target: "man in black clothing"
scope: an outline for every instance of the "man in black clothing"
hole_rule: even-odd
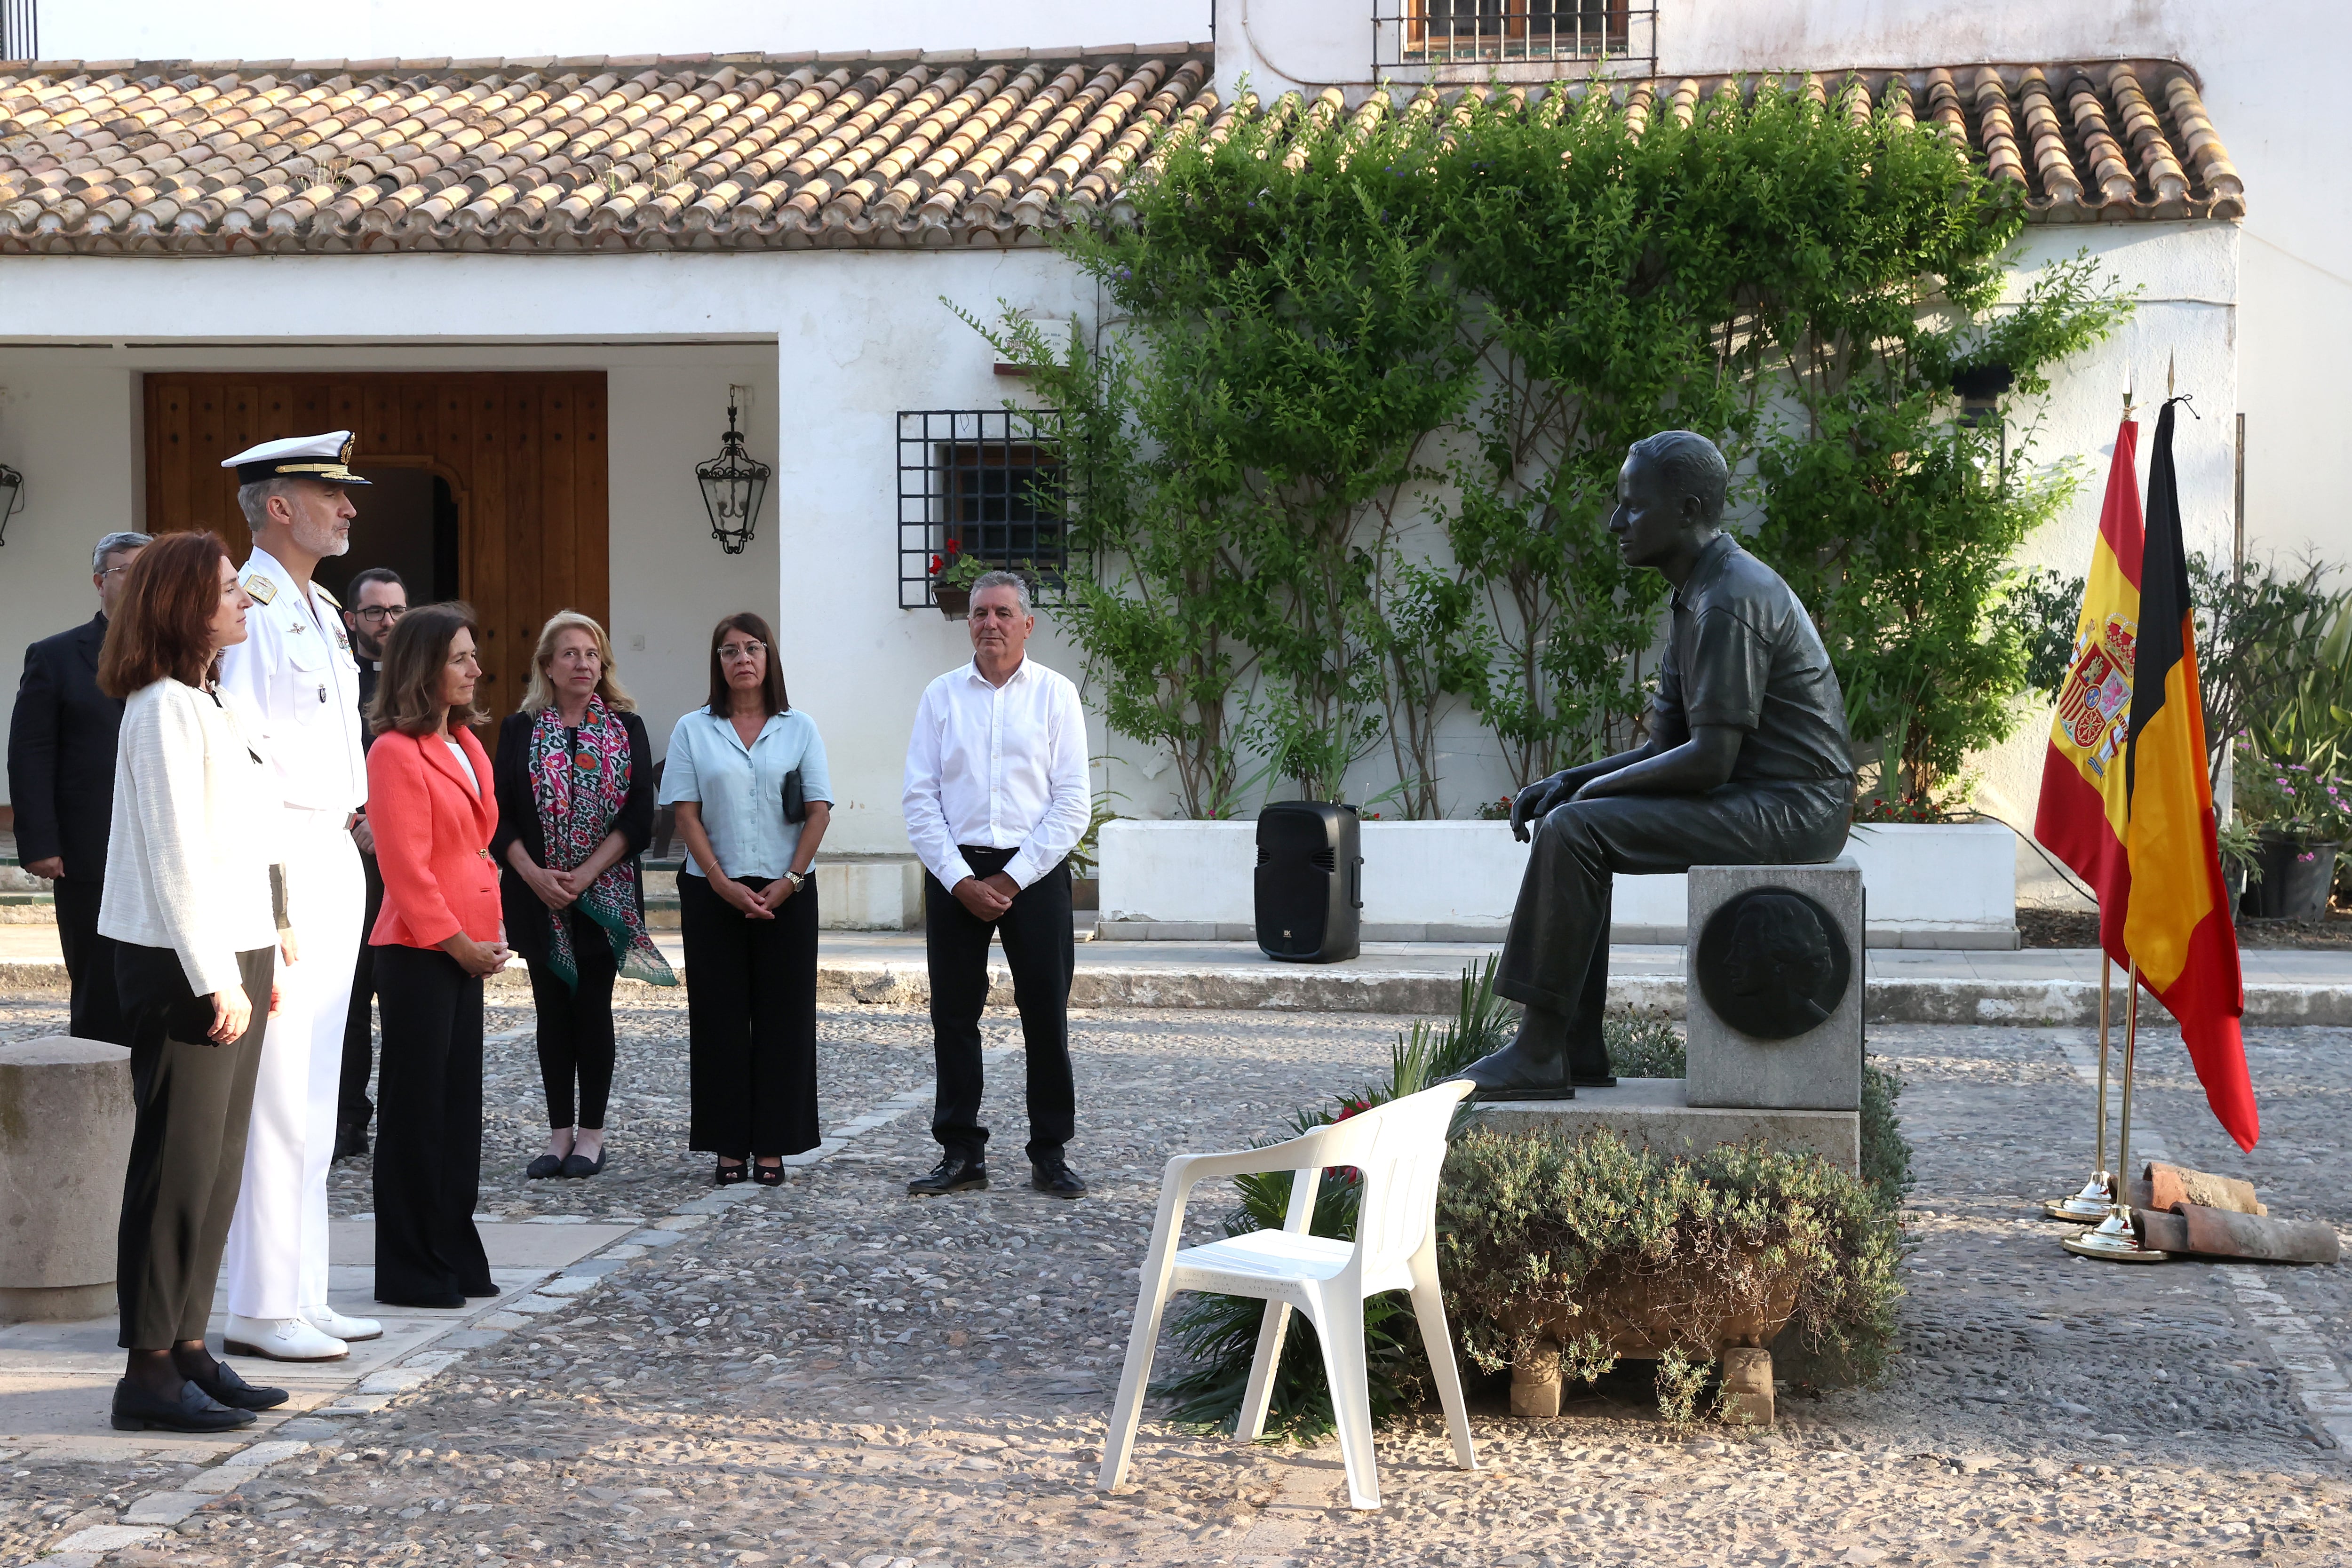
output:
[[[1495,990],[1528,1009],[1515,1041],[1465,1069],[1484,1100],[1572,1099],[1573,1086],[1614,1084],[1601,1034],[1613,875],[1675,873],[1704,864],[1803,864],[1832,860],[1843,847],[1853,798],[1853,770],[1841,689],[1810,616],[1782,578],[1717,529],[1729,482],[1724,458],[1709,440],[1689,431],[1665,431],[1633,445],[1622,470],[1611,530],[1629,564],[1658,570],[1674,586],[1670,633],[1642,747],[1555,773],[1518,793],[1510,819],[1517,837],[1535,842],[1498,967]]]
[[[366,905],[344,1037],[339,1085],[338,1128],[333,1157],[339,1159],[368,1152],[367,1130],[374,1108],[366,1092],[373,1064],[373,949],[368,941],[381,910],[384,890],[364,807],[352,831],[361,857],[366,885]],[[345,588],[352,605],[343,611],[359,666],[359,707],[362,716],[362,747],[371,747],[375,734],[363,721],[377,688],[384,640],[408,606],[404,580],[391,568],[372,567],[354,574]]]
[[[89,622],[32,644],[26,650],[9,738],[8,773],[18,858],[26,870],[51,881],[61,944],[71,989],[69,1028],[74,1037],[127,1046],[114,981],[114,943],[96,931],[102,900],[122,701],[102,694],[95,674],[109,620],[132,562],[151,539],[144,532],[121,531],[104,535],[92,552],[92,578],[100,606]]]

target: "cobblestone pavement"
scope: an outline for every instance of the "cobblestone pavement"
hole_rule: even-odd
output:
[[[1361,1081],[1381,1066],[1400,1020],[1359,1016],[1101,1012],[1076,1018],[1083,1131],[1071,1154],[1097,1194],[1063,1205],[1020,1187],[1017,1054],[993,1069],[997,1187],[944,1201],[908,1200],[902,1183],[932,1158],[920,1110],[876,1126],[778,1189],[712,1203],[704,1157],[684,1153],[683,1009],[667,997],[629,1009],[609,1173],[588,1183],[522,1183],[518,1173],[542,1135],[528,1040],[493,1047],[485,1211],[646,1217],[649,1228],[589,1267],[572,1295],[368,1415],[303,1421],[311,1446],[107,1562],[218,1564],[777,1563],[886,1568],[976,1563],[1523,1564],[2347,1561],[2344,1458],[2315,1419],[2231,1277],[2202,1263],[2130,1269],[2069,1258],[2036,1205],[2079,1184],[2089,1162],[2089,1093],[2068,1059],[2085,1032],[1917,1026],[1875,1031],[1872,1047],[1909,1081],[1901,1109],[1917,1152],[1905,1350],[1884,1387],[1784,1396],[1774,1432],[1676,1436],[1655,1422],[1640,1372],[1616,1373],[1551,1423],[1507,1419],[1497,1383],[1477,1391],[1481,1471],[1454,1471],[1433,1418],[1381,1435],[1382,1512],[1346,1510],[1335,1447],[1258,1448],[1147,1426],[1128,1493],[1104,1499],[1090,1485],[1162,1160],[1274,1134],[1291,1108]],[[2139,1120],[2185,1162],[2252,1175],[2277,1213],[2338,1219],[2347,1212],[2341,1100],[2352,1084],[2352,1030],[2258,1035],[2251,1046],[2267,1136],[2241,1157],[2206,1115],[2176,1038],[2148,1037]],[[0,1435],[0,1561],[16,1562],[117,1519],[143,1494],[205,1482],[173,1464],[13,1466]],[[827,1131],[928,1081],[928,1027],[919,1016],[863,1008],[822,1019]],[[2262,1271],[2267,1289],[2351,1360],[2352,1289],[2339,1269]],[[365,1212],[364,1162],[337,1171],[338,1213]],[[43,1027],[42,1004],[0,1004],[0,1037]],[[528,1028],[527,1011],[500,1009],[493,1032]]]

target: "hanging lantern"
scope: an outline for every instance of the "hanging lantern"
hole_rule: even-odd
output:
[[[729,424],[719,456],[697,467],[696,473],[711,522],[713,536],[720,541],[725,553],[740,554],[751,540],[772,471],[769,465],[749,458],[737,426],[737,406],[730,388]]]

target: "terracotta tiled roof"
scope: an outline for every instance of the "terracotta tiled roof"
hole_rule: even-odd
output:
[[[1379,91],[1349,110],[1335,89],[1310,102],[1220,104],[1206,45],[1007,53],[328,62],[87,62],[0,66],[0,253],[316,252],[1013,245],[1034,242],[1074,213],[1110,205],[1169,126],[1226,127],[1236,113],[1368,117],[1441,108],[1458,95]],[[2185,67],[2142,60],[1808,77],[1809,90],[1858,116],[1883,107],[1945,128],[2024,190],[2041,221],[2242,216],[2244,194]],[[1689,115],[1727,79],[1611,83],[1630,121]]]

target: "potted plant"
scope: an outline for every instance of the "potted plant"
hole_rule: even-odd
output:
[[[2261,882],[2261,832],[2242,815],[2233,811],[2228,821],[2217,828],[2217,846],[2224,874],[2225,889],[2230,900],[2230,912],[2233,921],[2238,916],[2246,889]]]
[[[2236,777],[2239,812],[2254,825],[2257,839],[2245,911],[2256,917],[2307,920],[2324,917],[2327,909],[2338,851],[2352,824],[2352,802],[2342,781],[2305,763],[2275,761],[2249,747],[2240,748]]]
[[[968,615],[972,584],[992,568],[976,555],[961,552],[959,542],[952,536],[946,541],[943,552],[930,557],[930,574],[933,599],[947,618],[962,618]]]

